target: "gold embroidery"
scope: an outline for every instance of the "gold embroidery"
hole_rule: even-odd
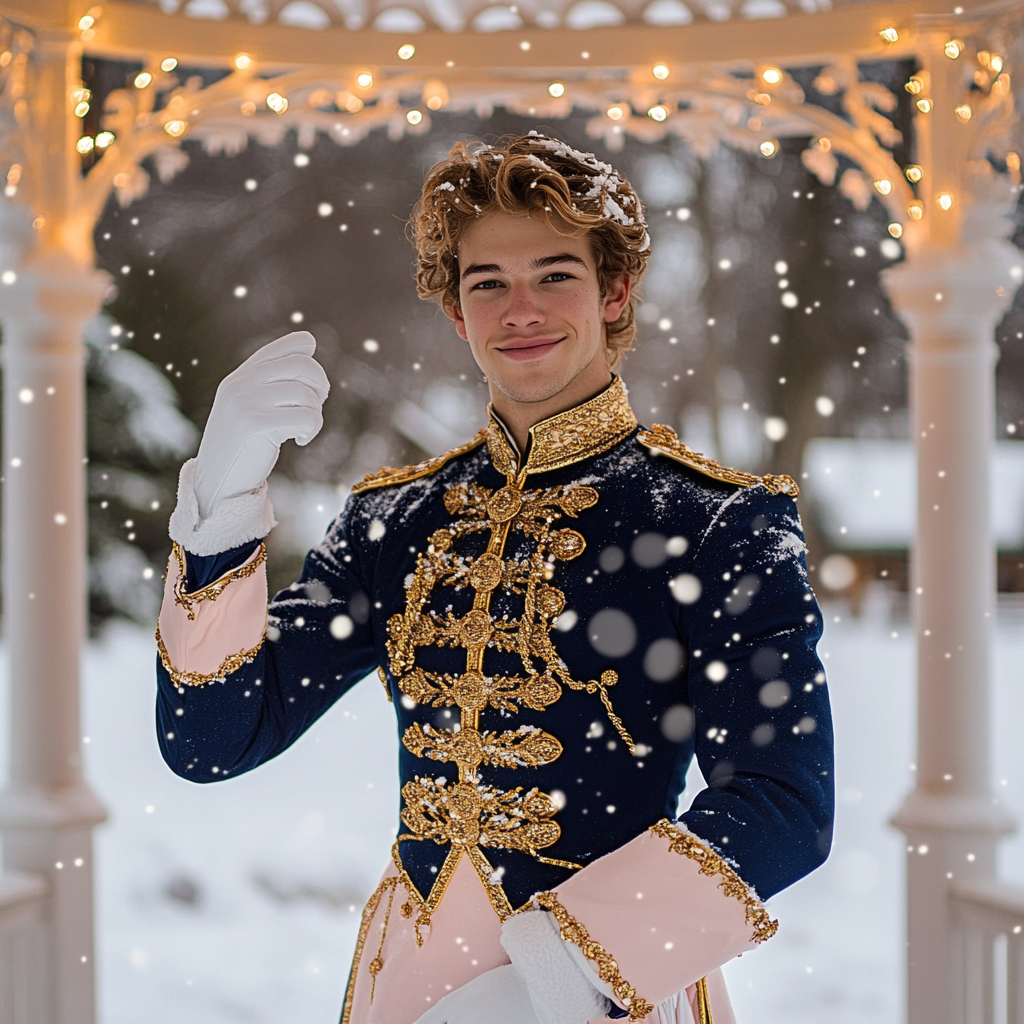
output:
[[[498,733],[493,731],[481,732],[472,729],[453,731],[433,729],[429,724],[414,724],[407,729],[402,740],[404,746],[417,756],[444,762],[450,762],[475,768],[483,763],[495,767],[511,768],[526,767],[536,768],[554,761],[562,754],[562,746],[556,738],[533,726],[522,726],[517,730]]]
[[[393,698],[389,686],[385,672],[379,665],[377,669],[378,676],[383,686],[388,702],[393,704]]]
[[[711,877],[721,874],[722,880],[718,886],[724,894],[740,901],[745,907],[746,922],[753,927],[752,943],[759,944],[772,937],[777,932],[778,922],[771,919],[763,904],[725,859],[692,834],[682,832],[665,818],[649,828],[652,833],[668,840],[672,852],[685,856],[697,863],[702,874]]]
[[[482,428],[471,441],[435,457],[425,460],[420,463],[401,468],[383,467],[375,473],[367,474],[364,480],[353,485],[352,492],[358,493],[381,487],[403,484],[428,475],[438,470],[454,458],[466,453],[483,444],[486,437],[486,431]]]
[[[173,587],[175,604],[184,608],[190,621],[195,619],[194,605],[206,600],[215,601],[231,582],[251,577],[266,560],[267,552],[265,543],[261,543],[254,557],[242,565],[230,571],[215,581],[191,593],[186,593],[187,573],[185,554],[181,545],[175,542],[171,553],[179,566],[179,577]]]
[[[383,968],[384,964],[382,955],[397,885],[391,885],[387,908],[381,931],[381,937],[376,956],[371,961],[368,967],[371,977],[370,1003],[372,1004],[375,993],[375,987],[377,976]]]
[[[585,957],[595,963],[601,980],[610,985],[615,996],[629,1012],[631,1021],[641,1021],[653,1012],[655,1005],[637,995],[635,988],[623,978],[616,960],[598,943],[592,940],[586,927],[574,918],[561,903],[555,892],[542,892],[535,897],[536,905],[552,913],[560,927],[560,933],[563,940],[573,943],[582,951]]]
[[[799,487],[791,476],[766,474],[761,476],[722,466],[718,463],[691,449],[680,440],[672,428],[664,425],[654,425],[650,429],[641,431],[636,439],[655,454],[664,454],[675,460],[712,478],[746,488],[761,484],[773,495],[783,493],[795,498],[799,492]]]
[[[707,977],[699,979],[696,983],[696,994],[697,1014],[698,1018],[696,1024],[713,1024],[710,1002],[707,987]]]
[[[357,975],[370,925],[384,893],[391,889],[393,895],[393,890],[401,881],[400,876],[389,876],[381,881],[376,889],[367,902],[363,911],[348,984],[342,1017],[341,1024],[349,1024],[354,996]]]
[[[201,686],[217,680],[222,680],[246,664],[252,662],[262,647],[265,637],[252,649],[228,656],[213,673],[181,672],[176,669],[172,665],[158,626],[156,630],[155,637],[161,662],[176,686]]]

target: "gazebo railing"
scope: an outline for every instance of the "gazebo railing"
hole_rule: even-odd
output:
[[[42,922],[46,884],[39,876],[19,873],[0,874],[0,1024],[45,1024],[45,939]]]
[[[953,929],[952,1024],[1024,1024],[1024,888],[995,881],[980,881],[955,887],[950,894],[950,907]]]

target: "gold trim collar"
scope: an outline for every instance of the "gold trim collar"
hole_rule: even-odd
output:
[[[488,450],[494,466],[508,477],[555,470],[603,453],[625,439],[639,424],[628,402],[627,392],[621,377],[615,376],[609,386],[591,400],[541,421],[529,429],[530,438],[525,466],[520,466],[521,455],[516,451],[492,407],[488,405],[489,422],[486,429]]]

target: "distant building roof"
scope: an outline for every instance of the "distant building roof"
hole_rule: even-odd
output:
[[[803,464],[807,477],[799,482],[806,500],[813,504],[822,530],[833,549],[850,552],[908,550],[913,532],[916,487],[913,450],[909,441],[836,438],[817,438],[808,443]],[[1024,550],[1024,441],[996,442],[992,478],[993,527],[998,548],[1005,550]]]

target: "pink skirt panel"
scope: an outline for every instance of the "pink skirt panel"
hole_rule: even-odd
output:
[[[178,674],[212,675],[218,672],[228,658],[251,651],[262,642],[267,622],[267,587],[266,562],[262,563],[251,576],[232,581],[214,600],[203,600],[192,605],[194,619],[189,619],[186,610],[175,601],[174,589],[180,577],[180,568],[173,554],[170,560],[159,619],[159,631],[171,665]],[[248,561],[259,556],[258,549]]]

